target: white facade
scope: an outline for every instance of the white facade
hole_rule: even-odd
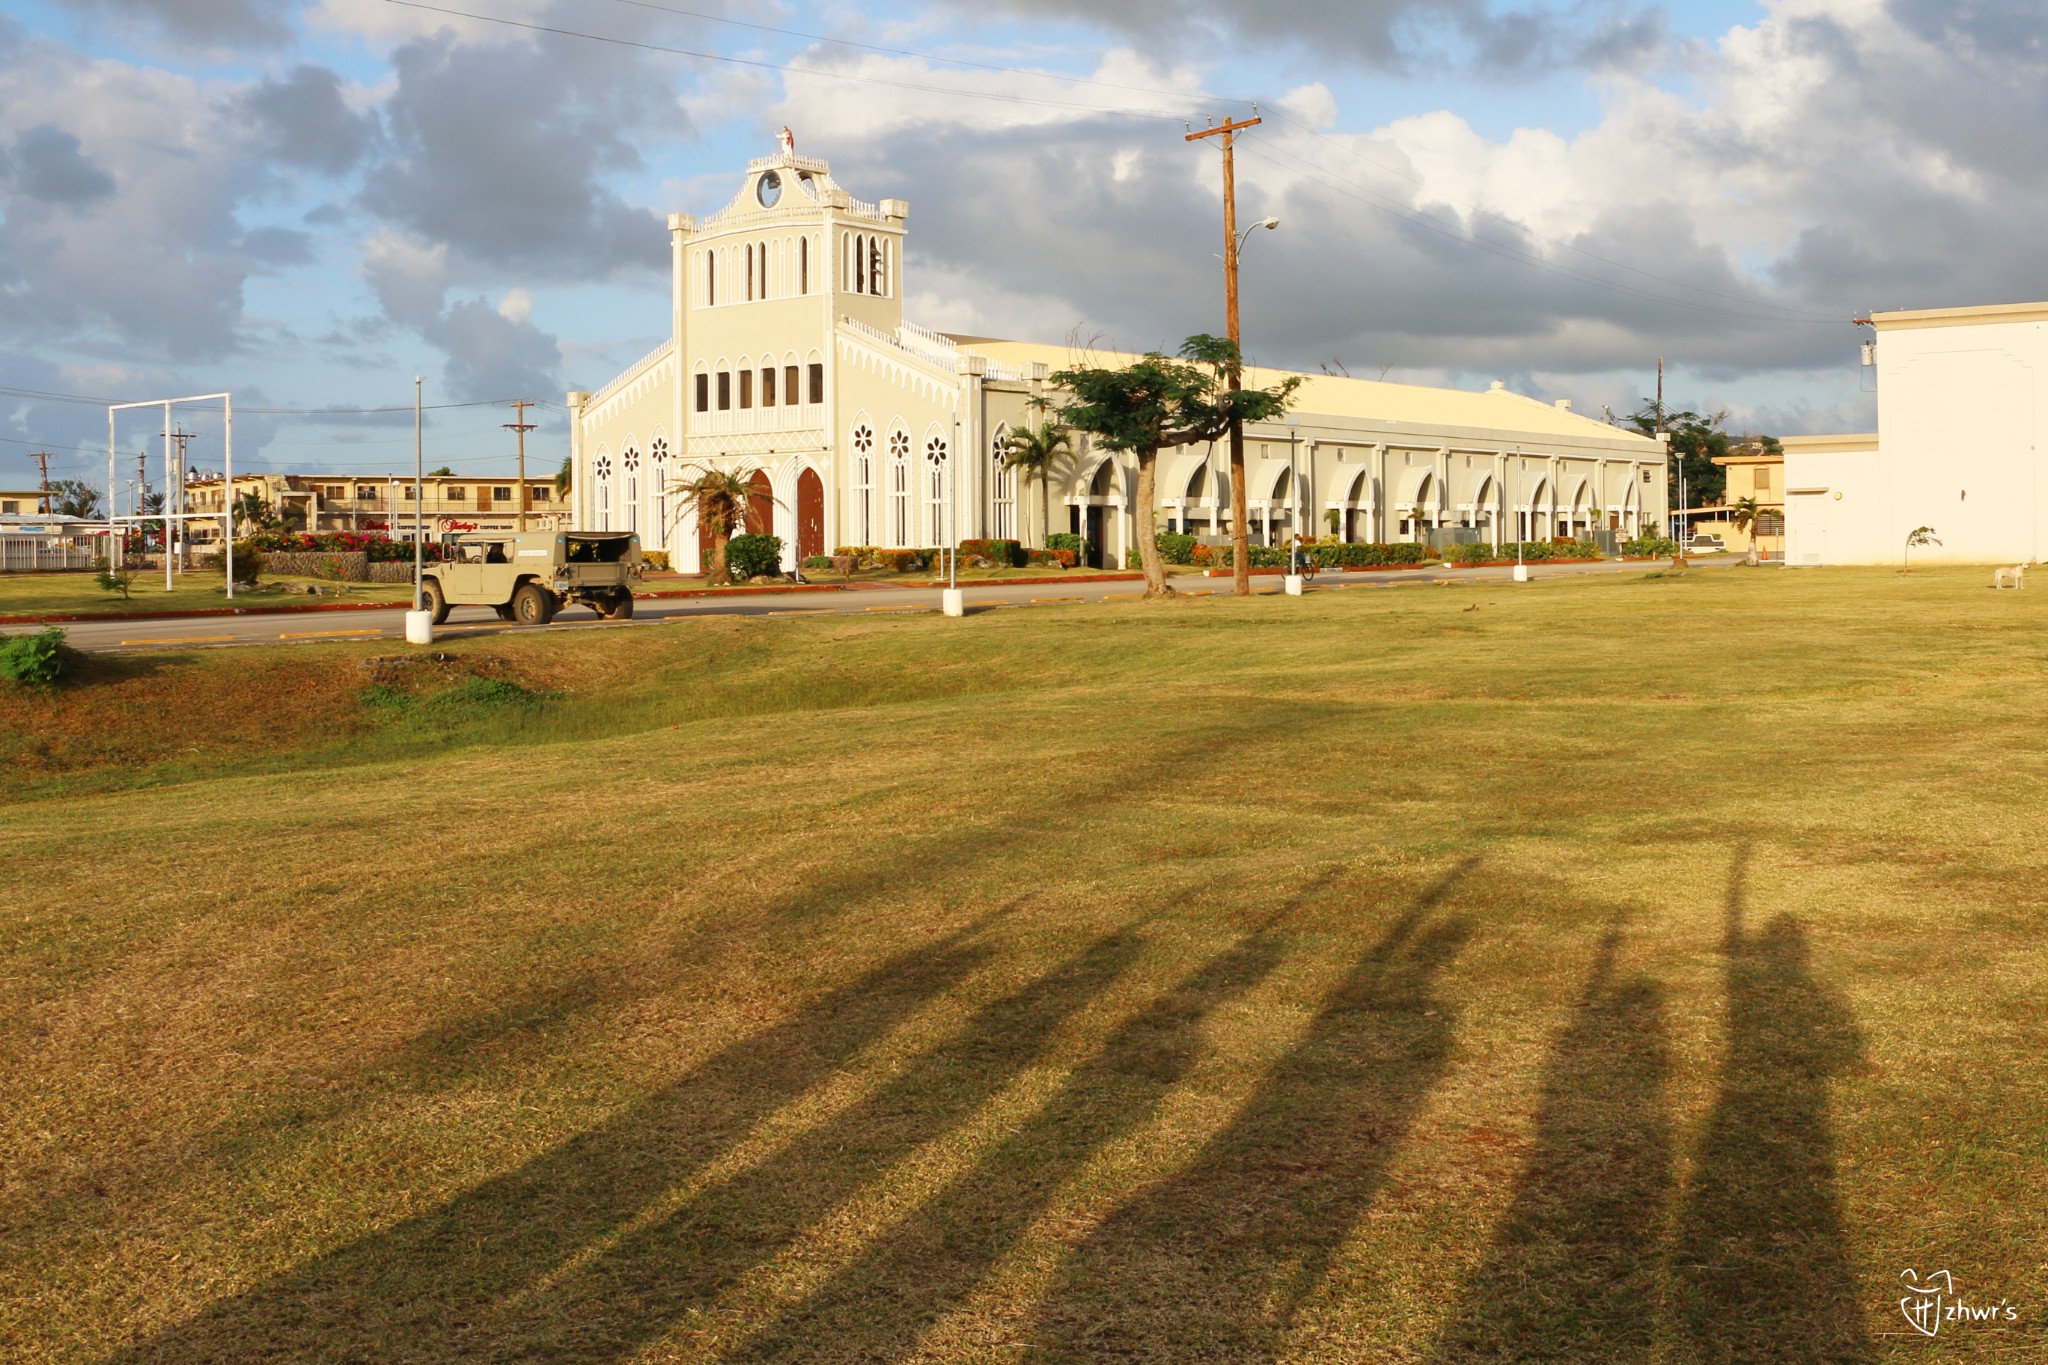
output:
[[[632,530],[684,572],[702,568],[699,530],[672,486],[695,470],[716,467],[756,479],[771,532],[784,540],[784,566],[846,544],[928,549],[959,537],[1005,537],[1039,545],[1047,530],[1083,532],[1101,563],[1120,565],[1140,534],[1133,459],[1096,452],[1078,435],[1074,459],[1042,490],[995,458],[1008,431],[1036,419],[1035,401],[1059,402],[1046,377],[1062,367],[1126,361],[1117,354],[936,333],[904,320],[906,203],[863,203],[838,186],[824,160],[798,156],[786,140],[780,153],[751,161],[731,204],[704,219],[672,214],[671,338],[599,391],[570,393],[575,517],[587,529]],[[1667,500],[1662,444],[1503,388],[1475,392],[1306,375],[1293,420],[1246,430],[1248,523],[1254,540],[1277,545],[1296,532],[1364,540],[1411,540],[1451,527],[1497,543],[1611,529],[1628,536],[1659,526]],[[1154,528],[1227,535],[1229,492],[1224,453],[1209,447],[1162,453]],[[1282,376],[1253,370],[1246,382],[1266,386]]]
[[[2048,436],[2048,303],[1873,314],[1880,428],[1875,435],[1786,439],[1787,561],[1792,564],[1897,564],[1914,529],[1928,526],[1941,544],[1912,550],[1913,562],[2010,563],[2037,562],[2048,539],[2048,483],[2042,479],[2041,453]]]

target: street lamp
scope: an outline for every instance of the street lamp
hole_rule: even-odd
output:
[[[1270,216],[1253,224],[1242,231],[1237,238],[1237,249],[1241,253],[1245,244],[1253,232],[1260,229],[1275,230],[1280,224],[1280,220],[1275,216]]]

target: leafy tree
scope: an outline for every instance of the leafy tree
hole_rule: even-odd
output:
[[[63,479],[51,481],[48,486],[47,495],[50,515],[90,519],[98,517],[101,511],[101,491],[80,480]]]
[[[1041,494],[1043,535],[1051,533],[1049,483],[1052,466],[1073,454],[1067,427],[1048,418],[1035,428],[1027,425],[1006,435],[999,457],[1008,469],[1026,471],[1037,481]]]
[[[1238,348],[1226,339],[1200,333],[1185,340],[1176,360],[1152,351],[1121,370],[1081,367],[1052,374],[1051,382],[1074,395],[1062,414],[1069,426],[1092,434],[1101,450],[1134,452],[1138,462],[1136,505],[1133,511],[1149,599],[1170,594],[1156,537],[1146,533],[1155,516],[1156,464],[1159,450],[1215,440],[1229,431],[1233,420],[1244,423],[1274,420],[1286,411],[1301,380],[1295,376],[1270,389],[1232,389],[1229,381],[1242,370]]]
[[[1938,546],[1942,544],[1931,527],[1921,526],[1910,532],[1906,538],[1902,561],[1903,565],[1902,571],[1910,572],[1910,552],[1912,548],[1934,545]]]
[[[1732,454],[1734,442],[1722,428],[1727,418],[1726,411],[1705,415],[1687,410],[1666,410],[1663,418],[1671,452],[1678,461],[1685,495],[1692,506],[1710,505],[1725,496],[1727,471],[1712,460]],[[1648,400],[1625,420],[1643,435],[1654,435],[1657,430],[1657,411],[1655,403]],[[1669,506],[1679,508],[1680,484],[1675,478],[1669,491]]]
[[[445,465],[426,471],[425,477],[453,477],[453,470],[449,467]]]
[[[759,495],[749,478],[730,472],[703,468],[694,478],[681,479],[671,486],[681,499],[695,505],[700,526],[709,532],[713,544],[708,580],[715,585],[729,584],[731,580],[727,558],[727,547],[736,530],[744,530],[750,501]]]
[[[130,600],[133,574],[125,568],[115,568],[104,558],[96,564],[95,582],[102,591],[119,594],[124,601]]]

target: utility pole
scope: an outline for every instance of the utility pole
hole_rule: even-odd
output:
[[[175,491],[175,505],[169,509],[181,514],[176,524],[177,528],[178,567],[181,572],[190,568],[189,542],[184,519],[188,443],[197,434],[184,432],[181,426],[171,433],[177,448],[177,456],[171,478],[167,487],[166,498],[171,500]]]
[[[38,515],[46,516],[50,514],[49,489],[47,462],[53,455],[49,452],[39,451],[28,454],[27,458],[38,462],[40,471]]]
[[[1234,132],[1262,123],[1254,105],[1254,116],[1247,120],[1229,121],[1198,132],[1190,130],[1183,139],[1190,142],[1219,135],[1223,160],[1224,254],[1227,337],[1238,351],[1228,375],[1228,386],[1233,395],[1243,386],[1239,302],[1239,252],[1234,193]],[[1245,483],[1246,475],[1242,423],[1234,414],[1229,429],[1229,465],[1230,469],[1234,595],[1250,596],[1249,545]]]
[[[501,424],[507,429],[515,430],[518,438],[518,507],[516,529],[522,533],[528,529],[527,515],[530,504],[530,493],[526,480],[524,453],[524,437],[526,432],[536,429],[537,424],[526,423],[524,419],[525,409],[533,404],[533,400],[515,400],[510,405],[516,409],[518,420],[511,424]]]

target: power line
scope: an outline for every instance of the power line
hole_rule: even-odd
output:
[[[245,405],[237,408],[238,413],[261,415],[368,415],[391,413],[410,413],[415,409],[410,405],[383,407],[335,407],[313,408]],[[74,403],[101,407],[133,400],[7,387],[0,387],[0,395],[45,401]],[[501,406],[513,400],[493,399],[425,405],[425,410],[443,410]]]
[[[1001,102],[1168,121],[1182,118],[1182,113],[1150,112],[1123,107],[1086,105],[1071,101],[942,86],[739,57],[591,33],[585,31],[482,14],[413,0],[384,0],[389,4],[527,31],[712,62],[796,75]],[[1190,110],[1198,101],[1195,97],[1179,96]]]

